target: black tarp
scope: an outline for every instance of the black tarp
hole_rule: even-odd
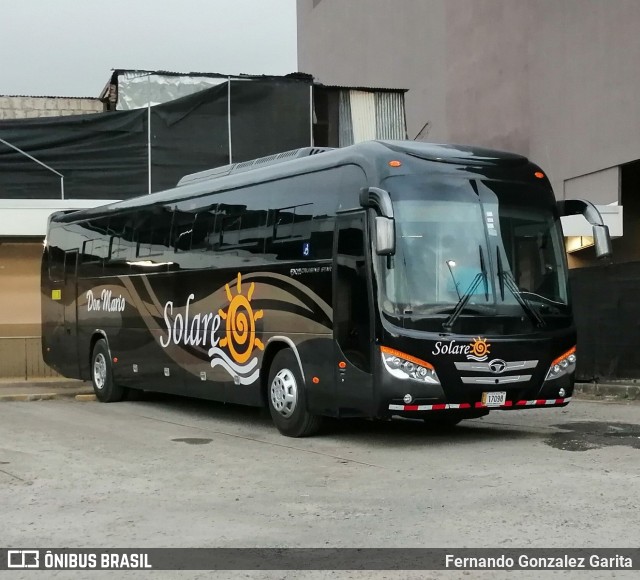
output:
[[[589,381],[596,380],[640,378],[640,302],[637,298],[640,294],[640,262],[621,263],[570,270],[570,277],[573,301],[573,307],[578,333],[578,353],[577,376],[579,380]]]
[[[310,94],[310,83],[298,82],[294,83],[281,81],[236,81],[231,84],[231,115],[233,162],[246,161],[278,152],[290,150],[311,145]],[[271,106],[276,101],[279,106]]]
[[[0,121],[0,137],[64,175],[65,197],[69,199],[122,199],[148,193],[148,109],[74,116]],[[229,160],[228,109],[228,87],[227,83],[151,108],[151,160],[152,192],[172,187],[186,174],[226,164]],[[310,81],[270,80],[233,80],[231,86],[231,136],[233,161],[238,162],[310,145]],[[0,199],[60,199],[60,179],[56,175],[0,142]]]
[[[8,121],[0,121],[0,138],[23,150],[64,175],[65,198],[108,199],[138,195],[144,192],[143,186],[147,178],[147,147],[146,110],[135,111]],[[60,178],[31,160],[0,143],[0,198],[17,199],[60,199]]]

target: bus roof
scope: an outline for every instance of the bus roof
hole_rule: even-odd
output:
[[[509,168],[528,165],[529,161],[526,157],[512,153],[463,145],[426,143],[410,141],[369,141],[342,148],[320,148],[308,147],[241,163],[233,164],[184,176],[176,187],[151,194],[147,194],[98,207],[53,216],[51,221],[71,222],[98,217],[121,211],[131,210],[152,205],[164,205],[239,187],[349,164],[356,164],[364,170],[370,180],[375,181],[386,168],[391,152],[433,162],[470,166],[485,166]]]

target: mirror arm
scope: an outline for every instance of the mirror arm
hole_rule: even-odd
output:
[[[393,208],[390,197],[387,191],[376,187],[372,187],[368,188],[363,188],[360,192],[360,205],[365,208],[374,208],[379,215],[388,218],[393,219],[394,217]]]
[[[594,204],[588,200],[578,199],[571,199],[567,200],[557,201],[558,210],[561,216],[579,215],[583,215],[588,222],[592,225],[605,225],[602,216]]]
[[[580,199],[566,200],[557,202],[558,210],[561,216],[576,215],[582,215],[593,228],[593,234],[596,251],[596,256],[600,259],[604,258],[608,259],[612,257],[612,246],[608,226],[604,224],[604,221],[601,214],[592,202]]]

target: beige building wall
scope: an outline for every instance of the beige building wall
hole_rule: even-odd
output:
[[[640,1],[634,0],[297,0],[299,70],[315,75],[322,83],[406,88],[408,137],[431,141],[457,142],[510,150],[525,154],[546,169],[558,197],[563,198],[565,181],[640,159],[640,74]],[[621,191],[607,192],[606,203],[619,201]]]
[[[43,240],[31,241],[7,241],[0,239],[0,337],[27,336],[40,336],[40,264],[43,248]]]
[[[22,241],[0,238],[0,378],[32,378],[53,376],[57,374],[44,364],[41,353],[40,290],[40,266],[43,247],[42,239],[33,239]]]

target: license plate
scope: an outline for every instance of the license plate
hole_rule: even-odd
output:
[[[506,400],[506,392],[482,392],[482,402],[484,406],[491,407],[497,407],[505,404]]]

